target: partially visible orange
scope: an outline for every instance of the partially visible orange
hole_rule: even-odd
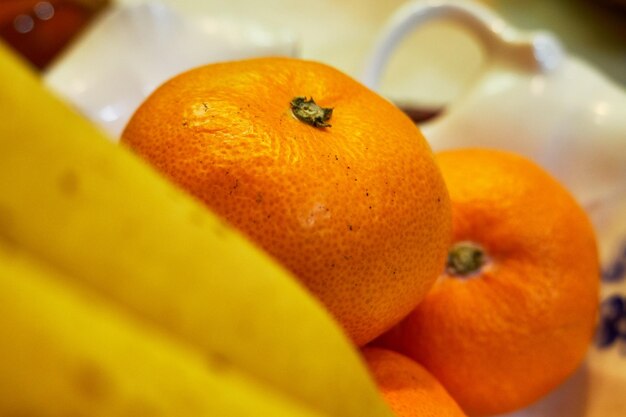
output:
[[[437,159],[450,193],[453,212],[453,240],[447,269],[427,296],[411,314],[376,343],[401,351],[424,365],[446,388],[469,416],[484,416],[508,412],[528,405],[550,392],[572,374],[584,358],[593,334],[599,296],[599,264],[594,231],[585,213],[566,189],[542,169],[525,158],[507,152],[475,149],[463,149],[439,153]]]
[[[430,148],[417,127],[396,107],[348,76],[324,64],[289,58],[262,58],[209,65],[183,73],[162,85],[139,107],[123,133],[122,142],[208,206],[241,230],[295,274],[332,312],[357,344],[362,345],[385,331],[413,309],[433,284],[445,259],[451,224],[448,193]],[[333,109],[311,125],[296,118],[291,106],[302,106],[312,99],[323,108]]]
[[[363,356],[383,398],[398,417],[462,417],[466,416],[459,406],[440,383],[428,371],[415,361],[394,351],[373,347],[364,347],[362,351]]]

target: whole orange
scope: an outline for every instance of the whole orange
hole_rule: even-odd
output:
[[[469,416],[482,416],[503,413],[524,407],[548,393],[572,374],[584,358],[593,334],[599,295],[599,264],[594,231],[585,213],[566,189],[533,162],[511,153],[482,149],[462,149],[439,153],[437,158],[450,194],[453,216],[453,239],[446,269],[427,296],[407,318],[376,342],[404,353],[421,363],[440,380]]]
[[[462,417],[466,416],[459,406],[435,377],[419,364],[410,358],[390,350],[374,347],[366,347],[362,349],[362,354],[383,398],[398,417]]]
[[[330,310],[357,344],[362,345],[388,329],[416,306],[433,284],[446,257],[451,218],[448,193],[432,153],[418,128],[396,107],[345,74],[326,65],[304,60],[272,57],[213,64],[181,73],[157,89],[136,111],[123,132],[122,142],[251,238],[297,276]]]

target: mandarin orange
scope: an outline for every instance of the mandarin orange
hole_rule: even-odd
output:
[[[342,325],[355,343],[362,345],[384,332],[414,308],[434,283],[446,256],[451,222],[449,199],[443,179],[428,145],[418,128],[396,107],[342,72],[321,63],[289,58],[260,58],[204,66],[178,75],[157,89],[136,111],[124,131],[121,142],[250,237],[288,269],[321,300]]]
[[[437,158],[450,194],[453,213],[453,237],[446,270],[417,308],[397,326],[375,342],[408,355],[426,367],[446,388],[469,416],[484,416],[507,412],[521,408],[541,398],[565,380],[581,363],[592,338],[598,305],[599,285],[599,264],[594,231],[585,213],[568,191],[536,164],[512,153],[482,149],[461,149],[438,153]]]
[[[440,383],[423,367],[412,359],[390,350],[370,346],[362,348],[362,354],[383,398],[398,417],[462,417],[466,416],[459,406]]]

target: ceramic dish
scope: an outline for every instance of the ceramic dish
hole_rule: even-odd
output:
[[[522,33],[482,5],[465,1],[422,0],[408,2],[397,10],[385,24],[375,28],[372,20],[360,20],[357,14],[341,28],[342,33],[354,33],[342,44],[327,45],[332,32],[317,38],[304,30],[296,36],[293,28],[307,25],[290,20],[286,32],[277,24],[269,29],[256,23],[180,13],[160,3],[121,6],[110,11],[43,76],[46,83],[115,138],[141,100],[166,78],[187,68],[206,62],[272,54],[300,56],[355,70],[350,74],[385,95],[390,91],[379,84],[397,52],[416,57],[403,70],[408,76],[413,69],[422,81],[407,87],[402,82],[411,78],[394,76],[392,90],[424,98],[446,96],[446,111],[421,127],[434,149],[482,145],[513,150],[529,156],[561,179],[584,205],[592,217],[598,233],[603,266],[602,305],[597,338],[583,366],[562,386],[540,402],[508,417],[626,417],[626,92],[600,74],[592,65],[568,53],[552,34],[545,32]],[[463,63],[452,60],[458,68],[465,62],[476,74],[461,81],[445,82],[441,69],[422,57],[424,53],[446,54],[446,49]],[[416,43],[404,42],[404,38],[425,33],[417,51],[406,50]],[[349,53],[369,50],[372,54],[352,57]],[[482,53],[485,59],[481,65],[475,58]],[[241,6],[244,0],[228,4]],[[347,6],[336,13],[347,13]],[[360,58],[362,66],[352,62]],[[465,32],[472,36],[458,36]]]
[[[162,2],[152,1],[143,3],[116,6],[105,12],[44,74],[44,80],[48,86],[71,103],[87,117],[107,131],[113,140],[118,137],[133,111],[150,92],[168,78],[187,69],[206,63],[266,55],[295,55],[297,46],[295,36],[289,31],[269,29],[253,22],[243,22],[201,14],[183,13]]]

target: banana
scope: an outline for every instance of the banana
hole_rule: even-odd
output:
[[[218,355],[250,375],[318,411],[333,416],[393,416],[382,399],[358,352],[324,307],[279,265],[196,201],[172,185],[128,151],[114,144],[89,122],[75,113],[44,89],[37,78],[0,45],[0,199],[0,235],[63,272],[66,279],[92,289],[146,321],[156,324],[178,338],[197,347],[209,355]]]
[[[80,416],[104,417],[149,416],[172,417],[195,416],[246,417],[268,416],[285,417],[317,417],[321,416],[254,382],[220,358],[200,354],[104,303],[96,296],[64,283],[65,278],[21,253],[0,246],[0,337],[3,341],[0,350],[0,416],[39,416],[43,417]]]

